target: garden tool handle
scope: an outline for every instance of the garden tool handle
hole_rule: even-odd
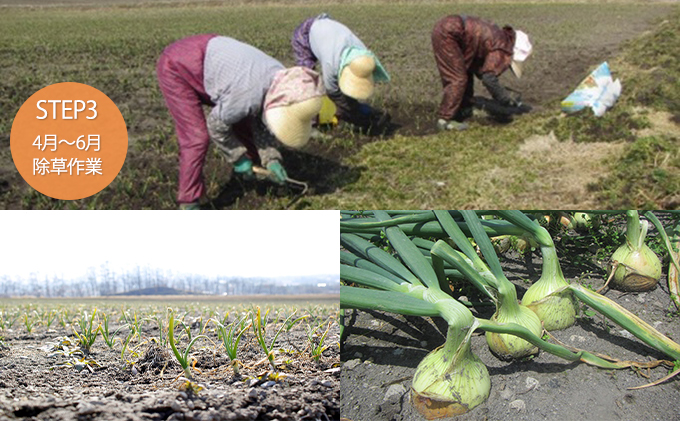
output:
[[[289,178],[286,178],[287,183],[296,185],[300,188],[302,188],[301,192],[295,195],[285,207],[287,209],[301,197],[305,195],[309,188],[308,183]],[[266,176],[268,177],[272,175],[272,172],[269,170],[260,166],[253,166],[252,170],[254,173]]]
[[[294,184],[302,188],[302,194],[306,193],[308,189],[308,184],[305,182],[297,180],[287,177],[285,181],[291,184]],[[260,166],[253,166],[252,170],[254,173],[259,174],[265,176],[271,176],[273,173],[269,170]]]
[[[269,170],[263,167],[259,166],[253,166],[252,169],[254,173],[266,176],[268,176],[272,175],[272,172]]]

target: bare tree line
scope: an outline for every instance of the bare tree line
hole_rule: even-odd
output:
[[[0,296],[71,297],[107,296],[149,289],[171,288],[188,293],[219,295],[291,294],[328,293],[339,292],[339,284],[319,287],[314,283],[310,282],[293,285],[280,285],[270,279],[220,276],[210,276],[182,273],[156,268],[139,266],[126,270],[117,270],[106,262],[97,267],[89,267],[84,276],[74,279],[68,279],[60,275],[43,275],[33,272],[24,277],[12,277],[8,275],[0,275]]]

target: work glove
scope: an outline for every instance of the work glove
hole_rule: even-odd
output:
[[[200,206],[197,202],[193,202],[191,203],[180,203],[179,208],[181,210],[200,210]]]
[[[367,104],[361,103],[358,107],[355,114],[356,118],[351,122],[356,126],[360,127],[364,134],[371,136],[378,136],[384,134],[389,127],[391,121],[391,117],[388,112],[384,112]]]
[[[475,107],[485,111],[489,114],[504,119],[506,119],[512,116],[526,113],[531,111],[532,107],[524,103],[518,103],[513,100],[513,105],[512,106],[507,102],[502,103],[498,100],[494,100],[483,97],[474,97],[474,105]]]
[[[256,179],[253,170],[253,164],[252,160],[245,156],[241,156],[233,165],[234,168],[234,172],[245,180],[251,180]]]
[[[360,103],[358,107],[358,111],[361,115],[366,116],[371,116],[376,111],[369,105],[364,103]]]
[[[516,107],[519,105],[521,105],[521,101],[514,98],[508,98],[504,101],[499,101],[500,104],[506,107]]]
[[[529,105],[525,103],[520,102],[516,107],[516,113],[519,114],[524,114],[530,112],[532,109],[533,108]]]
[[[285,184],[288,177],[286,172],[284,168],[281,163],[277,160],[273,160],[267,164],[267,168],[271,173],[270,180],[276,183],[281,185]]]
[[[512,94],[505,105],[511,108],[511,114],[522,114],[531,111],[532,107],[527,104],[523,103],[520,93],[516,92],[513,96]]]
[[[527,113],[531,111],[532,107],[527,104],[523,103],[520,98],[512,99],[505,104],[504,104],[507,108],[507,114],[522,114]]]

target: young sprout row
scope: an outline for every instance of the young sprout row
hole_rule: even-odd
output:
[[[96,307],[77,306],[75,310],[69,307],[47,308],[33,305],[24,307],[8,306],[0,309],[0,330],[7,330],[21,322],[21,328],[31,333],[39,326],[48,329],[60,326],[66,335],[44,349],[49,357],[62,359],[52,368],[72,368],[80,371],[84,369],[91,371],[98,368],[96,344],[101,343],[110,351],[119,352],[120,368],[137,372],[138,363],[150,346],[168,350],[181,369],[183,377],[190,383],[199,372],[195,352],[199,347],[216,355],[225,355],[235,376],[240,377],[244,366],[250,371],[257,370],[257,362],[243,361],[243,343],[260,348],[264,360],[275,374],[292,363],[291,354],[319,362],[328,346],[328,337],[331,327],[337,323],[339,308],[327,305],[310,305],[301,310],[289,305],[281,305],[276,309],[269,307],[232,306],[225,311],[218,306],[195,305],[171,308],[159,306],[125,307],[101,309]],[[308,321],[304,334],[296,337],[308,343],[297,351],[285,350],[279,345],[283,336],[290,341],[289,334],[294,327],[303,321]]]

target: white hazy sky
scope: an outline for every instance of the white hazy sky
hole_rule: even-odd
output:
[[[301,275],[339,274],[339,215],[337,211],[235,211],[5,211],[0,218],[0,275],[28,277],[33,272],[39,276],[55,274],[69,278],[83,276],[89,267],[98,267],[107,260],[111,269],[117,272],[138,266],[174,270],[180,272],[207,275],[261,277]]]

